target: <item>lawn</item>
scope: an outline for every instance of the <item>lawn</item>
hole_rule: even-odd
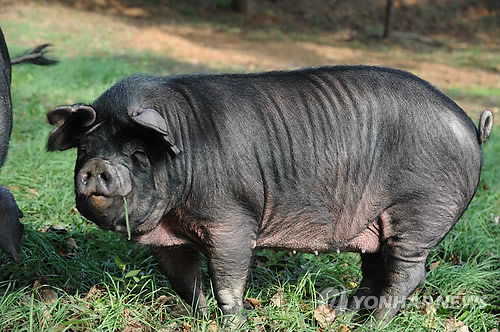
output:
[[[105,26],[94,27],[101,17],[88,14],[88,21],[62,27],[72,21],[65,16],[69,10],[56,6],[48,9],[33,5],[9,12],[0,19],[12,56],[37,43],[48,41],[55,44],[54,53],[61,61],[57,66],[44,68],[25,65],[13,67],[12,90],[14,110],[14,125],[7,162],[0,173],[0,184],[10,189],[24,213],[25,232],[22,251],[22,262],[16,265],[0,252],[0,331],[216,331],[221,318],[208,283],[208,319],[194,318],[186,314],[182,303],[169,287],[168,281],[160,274],[148,248],[137,245],[108,231],[103,231],[79,215],[75,208],[73,189],[73,171],[76,152],[47,153],[46,142],[51,129],[46,120],[46,112],[56,105],[91,101],[116,81],[132,73],[172,74],[199,71],[248,71],[255,67],[216,60],[203,62],[181,57],[173,50],[138,49],[124,43],[133,29],[143,29],[140,25],[134,26],[126,19],[110,18]],[[492,331],[500,325],[500,131],[497,124],[485,145],[483,171],[477,195],[459,222],[442,242],[433,249],[427,264],[428,274],[424,285],[415,292],[399,314],[383,331],[467,331]],[[349,292],[357,286],[360,278],[359,257],[351,253],[314,255],[265,250],[257,254],[248,286],[249,329],[257,331],[371,331],[375,329],[356,325],[342,315],[329,325],[315,318],[315,309],[321,305],[320,293],[329,287],[342,288]],[[482,108],[500,106],[499,88],[480,81],[470,86],[461,86],[456,82],[437,85],[464,104]],[[467,70],[493,76],[500,60],[483,54],[492,64],[479,63],[476,68],[468,61]],[[396,63],[416,61],[422,58],[401,49]],[[424,61],[441,65],[447,49],[442,49],[433,56],[427,55]],[[458,61],[450,63],[452,69],[461,70],[465,63]],[[477,123],[479,109],[466,109]],[[75,17],[81,19],[84,14],[74,11]],[[55,19],[46,18],[52,9]],[[420,67],[419,74],[430,74]],[[497,123],[500,115],[496,108]]]

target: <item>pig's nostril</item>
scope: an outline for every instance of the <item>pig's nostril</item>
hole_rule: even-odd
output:
[[[109,183],[110,178],[108,174],[109,173],[103,172],[99,174],[99,176],[103,181],[107,183],[108,181]]]
[[[86,172],[80,175],[80,180],[83,184],[87,184],[89,179],[92,176],[90,172]]]

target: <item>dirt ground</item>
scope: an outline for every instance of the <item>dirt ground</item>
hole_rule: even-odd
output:
[[[289,21],[273,23],[272,19],[279,16],[269,14],[263,18],[256,13],[251,20],[234,14],[230,24],[222,9],[210,20],[205,19],[211,12],[203,12],[198,16],[184,14],[183,9],[173,9],[165,4],[154,7],[141,7],[119,0],[82,0],[71,3],[9,2],[0,15],[19,22],[35,15],[39,24],[56,29],[66,29],[75,33],[80,29],[95,29],[96,39],[112,39],[109,46],[116,49],[119,45],[138,50],[148,50],[158,54],[166,54],[175,60],[196,65],[202,64],[209,68],[231,68],[248,71],[275,69],[285,69],[306,66],[345,64],[368,64],[388,66],[409,70],[441,88],[453,87],[472,88],[477,87],[500,88],[500,67],[495,71],[466,67],[447,65],[446,52],[467,48],[469,44],[461,40],[446,41],[447,37],[438,34],[424,37],[413,32],[402,32],[396,31],[392,40],[385,41],[348,29],[321,29],[300,31],[297,24],[289,24],[290,16],[283,15]],[[486,49],[500,50],[498,38],[494,38],[496,32],[477,30],[475,43]],[[498,106],[499,97],[476,102],[469,100],[462,100],[462,107]],[[442,58],[433,54],[444,49]],[[262,27],[256,26],[256,22],[262,22]],[[458,20],[461,25],[467,24]],[[101,30],[104,21],[106,26]]]

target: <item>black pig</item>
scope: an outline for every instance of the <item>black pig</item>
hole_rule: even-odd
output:
[[[12,114],[11,93],[10,89],[11,83],[11,64],[30,63],[40,65],[48,65],[55,64],[57,61],[49,59],[44,56],[46,48],[50,44],[44,44],[36,47],[22,56],[11,60],[9,54],[7,45],[2,31],[0,28],[0,169],[3,165],[7,155],[9,141],[12,129]],[[12,256],[15,261],[19,262],[19,254],[24,226],[18,221],[22,215],[11,193],[4,187],[0,187],[0,247]]]
[[[491,132],[492,114],[488,110],[481,113],[479,130],[460,107],[428,83],[409,73],[387,68],[363,66],[337,66],[251,74],[211,74],[161,77],[134,75],[118,82],[91,104],[58,107],[48,113],[48,121],[56,127],[49,136],[48,150],[78,149],[74,176],[77,208],[86,217],[104,229],[127,234],[123,198],[127,201],[132,236],[138,243],[152,245],[161,269],[179,295],[189,303],[206,306],[201,286],[200,251],[205,254],[218,305],[226,315],[242,315],[242,298],[254,251],[258,248],[292,249],[303,252],[355,251],[361,253],[363,279],[356,296],[375,296],[386,304],[388,300],[406,298],[424,280],[426,259],[430,249],[443,239],[466,209],[478,186],[482,161],[481,145]],[[388,321],[396,314],[402,303],[394,302],[376,307],[373,313],[376,319]],[[351,301],[351,308],[360,309],[357,301]]]

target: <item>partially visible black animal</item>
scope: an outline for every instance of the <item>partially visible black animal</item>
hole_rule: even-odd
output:
[[[23,217],[22,211],[18,207],[16,202],[12,194],[7,188],[0,186],[0,247],[11,256],[17,264],[20,260],[19,251],[20,253],[22,234],[23,236],[24,225],[18,219]]]
[[[44,55],[49,44],[40,45],[29,51],[25,55],[11,60],[9,54],[7,45],[2,31],[0,27],[0,168],[2,167],[6,159],[11,131],[12,131],[12,112],[11,93],[10,89],[11,83],[11,68],[13,64],[28,63],[39,65],[51,65],[58,62],[47,58]],[[12,256],[15,262],[20,262],[19,253],[24,227],[18,220],[22,217],[22,213],[16,203],[12,194],[4,187],[0,186],[0,247]]]
[[[377,302],[373,315],[386,323],[397,313],[403,302],[424,280],[426,259],[431,248],[441,241],[465,211],[478,186],[482,162],[482,144],[491,132],[492,112],[483,111],[478,128],[459,106],[428,83],[409,73],[393,69],[367,66],[337,66],[251,74],[211,74],[158,77],[144,75],[128,77],[115,84],[90,105],[61,106],[48,113],[49,122],[56,126],[49,138],[48,150],[78,149],[74,178],[77,208],[86,217],[105,229],[127,234],[124,200],[128,202],[128,219],[133,238],[139,243],[152,245],[162,272],[167,275],[173,288],[189,303],[205,306],[201,279],[200,252],[207,258],[216,299],[221,310],[228,315],[242,315],[245,286],[254,251],[259,248],[273,248],[312,252],[352,251],[361,253],[363,280],[349,307],[355,309],[370,309],[362,299],[369,297]]]

